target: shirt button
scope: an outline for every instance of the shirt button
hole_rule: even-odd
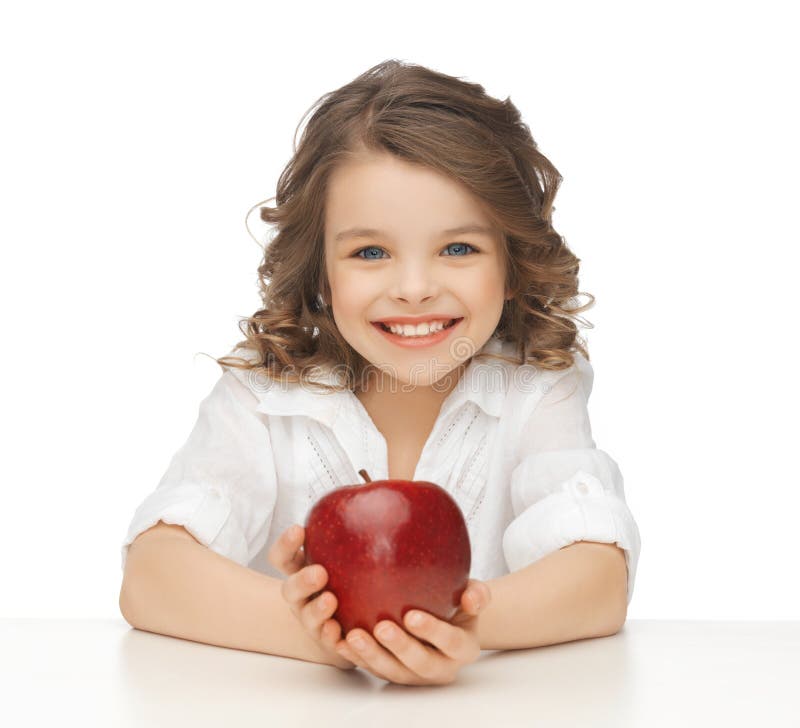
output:
[[[588,494],[589,490],[588,485],[584,482],[578,482],[577,487],[578,491],[582,494]]]

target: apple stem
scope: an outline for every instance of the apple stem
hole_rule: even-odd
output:
[[[365,481],[365,482],[370,483],[371,479],[365,469],[362,469],[358,471],[359,473]]]

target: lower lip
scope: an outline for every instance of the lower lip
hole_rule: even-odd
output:
[[[463,318],[455,320],[457,321],[450,327],[434,333],[423,336],[413,337],[404,337],[383,329],[379,323],[372,324],[383,336],[391,342],[399,346],[409,348],[417,348],[435,345],[443,341],[459,326]]]

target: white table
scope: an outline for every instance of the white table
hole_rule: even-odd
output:
[[[89,725],[94,726],[265,726],[271,727],[398,726],[416,728],[441,725],[450,728],[536,726],[670,728],[692,726],[800,726],[800,622],[733,622],[629,620],[618,635],[527,650],[482,653],[480,660],[462,671],[456,684],[436,687],[410,687],[389,684],[360,670],[347,671],[297,660],[217,647],[136,630],[119,620],[0,620],[0,724],[7,726]]]

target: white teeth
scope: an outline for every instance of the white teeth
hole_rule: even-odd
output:
[[[429,323],[421,323],[417,325],[401,325],[385,324],[393,333],[404,336],[422,336],[442,330],[445,326],[447,322],[439,321]]]

